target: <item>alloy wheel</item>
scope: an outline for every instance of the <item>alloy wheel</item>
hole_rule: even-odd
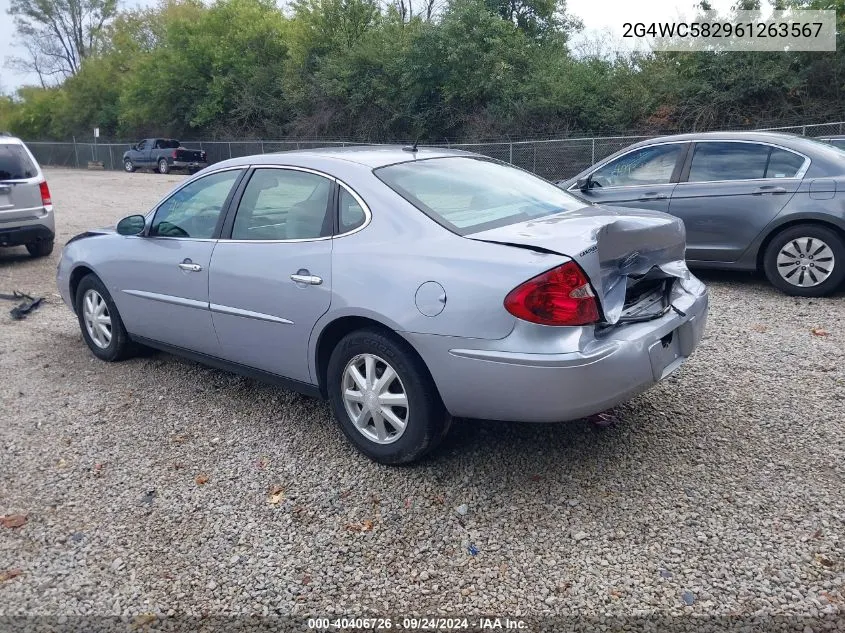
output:
[[[396,371],[381,357],[366,353],[357,355],[350,360],[344,371],[341,385],[343,401],[346,411],[357,430],[369,440],[378,444],[389,444],[398,440],[406,430],[409,417],[409,410],[407,393]]]
[[[777,261],[778,272],[783,279],[793,285],[801,287],[811,287],[819,285],[828,279],[834,270],[835,260],[833,250],[823,241],[817,238],[807,237],[793,239],[784,245],[778,254]]]

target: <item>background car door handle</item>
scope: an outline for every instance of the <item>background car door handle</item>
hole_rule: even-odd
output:
[[[312,285],[318,285],[322,284],[322,278],[318,276],[307,274],[291,274],[290,277],[294,282]]]
[[[193,263],[190,259],[187,259],[177,265],[183,270],[191,272],[198,272],[202,270],[202,266],[198,264]]]
[[[753,195],[761,195],[765,193],[778,194],[783,194],[788,192],[784,187],[771,185],[765,185],[757,188],[753,193]]]
[[[667,199],[667,194],[654,192],[644,193],[638,200],[660,200]]]

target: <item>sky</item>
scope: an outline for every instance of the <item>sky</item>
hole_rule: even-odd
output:
[[[572,47],[588,50],[593,42],[599,39],[606,41],[612,39],[621,42],[622,25],[626,22],[645,22],[672,20],[682,16],[691,17],[694,13],[695,0],[568,0],[567,5],[569,13],[582,19],[585,28],[572,42]],[[13,92],[19,86],[28,83],[37,83],[37,76],[16,73],[4,67],[6,58],[20,54],[20,50],[14,41],[14,25],[12,19],[7,13],[11,0],[0,0],[0,91],[7,93]],[[735,0],[711,0],[713,8],[725,14]],[[121,6],[152,5],[154,0],[135,0],[129,3],[124,2]],[[620,48],[627,51],[630,47],[623,43]]]

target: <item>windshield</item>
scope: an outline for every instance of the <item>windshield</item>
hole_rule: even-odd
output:
[[[37,175],[37,170],[22,145],[14,144],[10,144],[4,143],[0,145],[0,181],[5,180],[19,180],[32,178]]]
[[[375,174],[386,184],[419,209],[453,232],[463,235],[585,207],[584,203],[543,179],[505,164],[482,158],[468,157],[447,157],[406,162],[376,169]]]

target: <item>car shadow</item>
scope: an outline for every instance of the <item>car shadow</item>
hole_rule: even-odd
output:
[[[17,246],[13,247],[0,247],[0,264],[16,263],[24,261],[30,261],[34,259],[29,254],[25,247],[21,246]]]
[[[760,291],[779,296],[785,299],[806,299],[799,297],[793,297],[782,292],[770,284],[764,273],[760,271],[730,271],[726,270],[693,268],[692,273],[707,285],[716,284],[746,285]],[[836,298],[845,296],[845,283],[828,297]],[[806,298],[813,301],[813,298]]]

